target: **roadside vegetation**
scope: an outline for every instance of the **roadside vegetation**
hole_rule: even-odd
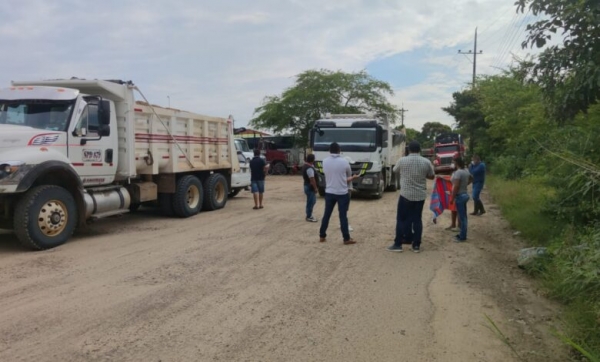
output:
[[[487,186],[491,194],[514,229],[519,231],[531,246],[547,247],[548,254],[528,267],[528,272],[537,277],[549,296],[564,304],[563,330],[556,335],[589,361],[600,361],[600,104],[600,5],[597,1],[521,0],[516,3],[518,11],[538,15],[540,20],[528,26],[523,46],[543,48],[542,54],[534,58],[515,59],[514,65],[499,75],[479,77],[475,86],[453,94],[453,102],[444,110],[454,117],[459,131],[468,139],[469,151],[481,155],[491,174]],[[558,45],[547,46],[550,40],[560,40]]]

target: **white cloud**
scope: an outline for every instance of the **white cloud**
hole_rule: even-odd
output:
[[[307,69],[359,70],[378,58],[422,48],[443,50],[461,44],[471,47],[474,28],[479,25],[483,38],[498,39],[494,49],[481,42],[484,53],[478,60],[482,71],[490,71],[511,46],[506,26],[517,28],[520,23],[513,20],[514,5],[503,0],[368,0],[257,0],[253,1],[163,0],[107,0],[95,3],[75,0],[5,0],[0,5],[0,42],[3,46],[3,70],[0,83],[6,85],[13,79],[65,78],[70,76],[134,80],[154,103],[165,104],[169,95],[172,106],[200,113],[225,116],[232,113],[241,124],[246,123],[265,95],[278,94],[293,84],[295,75]],[[460,88],[469,78],[469,63],[449,51],[448,57],[424,59],[430,64],[439,65],[442,72],[457,71],[461,76],[455,79],[432,73],[422,84],[399,90],[393,101],[404,102],[415,122],[444,119],[439,107],[448,105],[452,91]]]

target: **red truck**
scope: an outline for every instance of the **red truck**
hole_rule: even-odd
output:
[[[245,138],[251,150],[252,149],[259,149],[266,160],[270,165],[269,174],[280,175],[284,175],[288,173],[290,169],[294,170],[291,158],[289,152],[278,149],[276,143],[266,137],[259,138],[253,137],[255,138]]]
[[[465,151],[465,147],[464,142],[460,134],[454,133],[448,133],[437,136],[435,140],[434,149],[435,157],[433,161],[435,173],[452,173],[455,169],[454,160],[458,157],[464,157]]]

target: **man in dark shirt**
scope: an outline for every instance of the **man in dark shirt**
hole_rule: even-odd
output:
[[[307,197],[306,208],[306,221],[311,222],[315,222],[319,221],[313,216],[313,209],[316,202],[316,195],[318,191],[316,180],[316,172],[314,168],[315,154],[308,154],[305,163],[302,169],[302,173],[304,184],[304,192]]]
[[[485,181],[485,177],[486,169],[485,163],[481,161],[480,157],[477,155],[472,155],[472,162],[469,167],[469,171],[473,177],[472,196],[475,205],[474,212],[470,214],[473,215],[480,216],[486,212],[483,204],[480,198],[480,194],[484,185]]]
[[[253,194],[255,206],[254,205],[253,209],[263,209],[263,200],[265,177],[268,167],[266,160],[261,157],[259,149],[254,149],[254,158],[250,161],[251,179],[251,189]]]

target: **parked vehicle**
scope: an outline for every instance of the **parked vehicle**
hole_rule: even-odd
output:
[[[235,147],[238,153],[238,154],[242,153],[245,159],[248,164],[250,161],[253,157],[254,156],[245,138],[235,138],[234,141]],[[235,128],[233,129],[234,135],[238,135],[240,133],[245,131],[246,129],[242,127],[243,128]]]
[[[436,137],[434,146],[435,158],[433,161],[434,167],[436,173],[450,173],[454,171],[456,167],[455,168],[454,160],[458,157],[464,157],[465,151],[465,147],[464,142],[460,134],[454,133],[446,133],[448,134],[443,134]]]
[[[12,87],[0,90],[0,227],[12,229],[23,244],[33,249],[47,249],[66,243],[77,226],[83,226],[89,221],[133,211],[143,204],[158,204],[165,215],[183,217],[193,216],[202,210],[215,210],[225,206],[229,193],[247,187],[250,178],[238,175],[240,168],[234,145],[231,119],[206,116],[135,101],[134,91],[140,91],[132,82],[73,79],[33,82],[14,82]]]
[[[329,147],[332,142],[336,142],[340,145],[343,156],[351,160],[352,172],[361,176],[353,182],[353,188],[360,193],[369,194],[381,198],[385,190],[392,191],[399,189],[399,181],[392,170],[398,159],[404,156],[406,135],[404,131],[394,130],[386,119],[382,119],[363,114],[340,114],[338,115],[326,115],[324,119],[317,120],[311,132],[310,143],[316,158],[316,167],[320,174],[319,194],[324,195],[325,187],[325,178],[323,173],[322,162],[329,154]]]
[[[291,162],[289,154],[290,153],[277,149],[276,143],[264,137],[262,138],[245,138],[248,144],[251,149],[259,149],[269,165],[269,174],[280,175],[288,174]]]

